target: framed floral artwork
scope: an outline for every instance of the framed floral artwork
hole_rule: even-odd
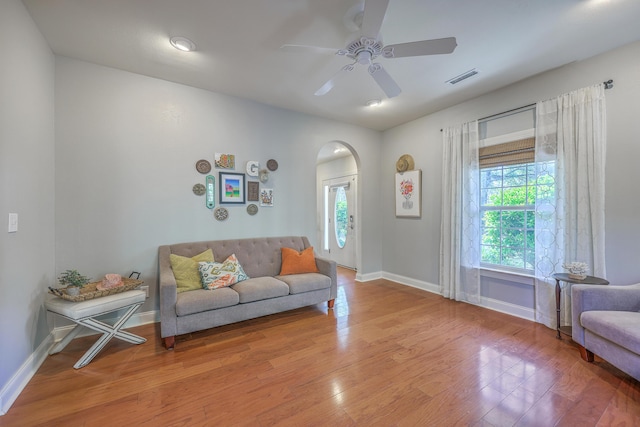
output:
[[[241,173],[219,172],[219,195],[221,204],[245,204],[245,174]]]
[[[412,170],[395,174],[395,207],[396,217],[421,218],[421,170]]]

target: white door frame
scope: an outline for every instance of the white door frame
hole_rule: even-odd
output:
[[[362,190],[359,179],[361,167],[359,157],[357,151],[346,142],[338,140],[328,141],[318,150],[318,161],[316,169],[317,209],[317,245],[316,249],[317,253],[326,258],[329,258],[324,250],[324,227],[323,223],[325,214],[324,209],[324,192],[323,181],[331,179],[355,175],[357,187],[357,193],[354,198],[355,220],[354,246],[355,254],[355,270],[360,271],[362,261],[361,256],[362,252],[361,241],[362,237],[361,232],[361,226],[362,222],[361,213],[361,194]],[[335,160],[340,160],[344,155],[344,149],[349,151],[349,160],[338,162],[332,165],[330,164]],[[325,160],[338,152],[342,154],[333,160]]]
[[[322,185],[322,216],[321,214],[322,255],[327,258],[336,261],[339,265],[356,270],[357,270],[357,248],[359,223],[358,218],[357,199],[357,174],[350,175],[323,180]],[[339,188],[344,188],[347,192],[348,202],[347,206],[348,210],[348,220],[346,241],[343,249],[337,243],[335,232],[334,208],[335,210],[335,195]]]

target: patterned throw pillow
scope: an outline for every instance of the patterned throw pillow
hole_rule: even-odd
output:
[[[223,263],[209,262],[199,262],[199,271],[203,288],[211,290],[232,285],[236,283],[240,282],[249,278],[238,261],[235,254],[231,254]]]

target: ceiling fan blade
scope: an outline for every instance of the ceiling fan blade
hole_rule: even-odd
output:
[[[361,31],[363,36],[377,40],[386,12],[388,6],[389,0],[366,0],[365,4]]]
[[[349,64],[343,67],[326,82],[313,94],[316,96],[322,96],[328,93],[334,86],[336,82],[341,76],[347,72],[354,70],[354,64]]]
[[[401,93],[401,89],[393,79],[380,64],[374,63],[369,66],[368,70],[371,75],[383,91],[384,91],[388,98],[393,98]]]
[[[341,49],[321,47],[315,46],[301,45],[287,44],[283,44],[279,49],[286,52],[301,53],[307,53],[330,54],[339,54]]]
[[[452,53],[457,46],[456,38],[454,37],[428,40],[411,42],[385,46],[382,51],[383,57],[388,58],[408,57],[428,55],[447,54]]]

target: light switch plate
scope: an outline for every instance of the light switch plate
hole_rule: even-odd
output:
[[[18,231],[18,214],[16,213],[9,213],[8,230],[9,233],[13,233]]]

